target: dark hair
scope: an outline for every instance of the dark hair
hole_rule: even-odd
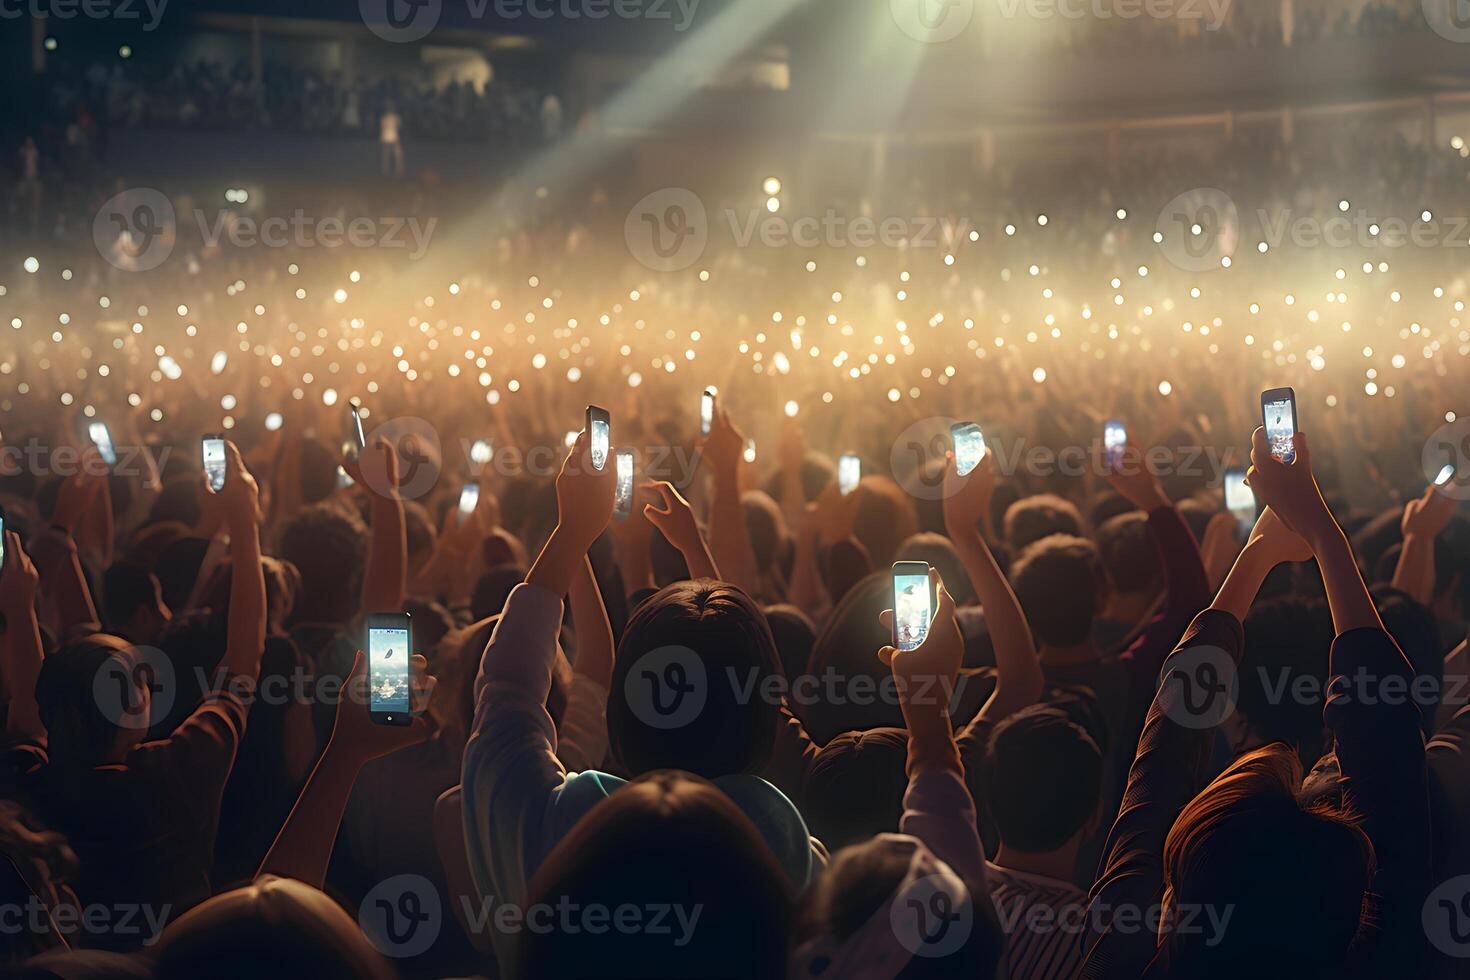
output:
[[[1135,511],[1134,505],[1115,491],[1103,490],[1092,496],[1087,504],[1087,518],[1091,527],[1100,528],[1113,518]]]
[[[1003,843],[1008,847],[1026,853],[1045,853],[1059,849],[1077,834],[1097,812],[1102,786],[1103,756],[1097,742],[1061,708],[1035,704],[1003,720],[991,733],[983,765],[984,799]]]
[[[774,640],[760,608],[741,589],[709,579],[672,584],[641,604],[633,614],[617,649],[607,709],[609,748],[628,773],[635,775],[657,769],[678,768],[710,778],[733,773],[759,773],[766,765],[773,749],[779,714],[779,706],[759,692],[781,673]],[[688,723],[676,728],[659,728],[649,722],[649,705],[641,700],[643,692],[663,684],[662,674],[648,674],[642,659],[649,653],[676,657],[686,671],[703,672],[693,680],[704,696],[702,706]],[[665,692],[652,690],[655,700]],[[745,691],[754,682],[753,694]]]
[[[937,568],[946,587],[958,606],[973,605],[976,601],[976,594],[964,565],[950,539],[941,534],[922,532],[911,536],[903,542],[895,556],[894,561],[923,561]]]
[[[743,513],[758,571],[764,573],[773,571],[783,559],[784,553],[790,546],[791,540],[778,505],[769,495],[757,490],[749,490],[740,495]]]
[[[137,655],[135,649],[124,640],[107,634],[95,633],[72,640],[45,658],[36,683],[36,700],[48,737],[48,752],[52,763],[65,767],[90,767],[102,760],[118,735],[119,723],[105,715],[93,690],[99,674],[113,658],[122,661],[129,668],[116,671],[120,677],[133,678],[132,662]]]
[[[356,516],[326,504],[319,504],[299,510],[282,528],[279,555],[294,565],[301,574],[301,587],[292,616],[292,622],[343,623],[353,620],[360,609],[362,584],[368,549],[366,528]]]
[[[1003,534],[1009,547],[1014,551],[1019,551],[1047,536],[1062,534],[1079,537],[1083,534],[1082,520],[1075,506],[1067,500],[1053,494],[1040,494],[1020,499],[1005,512]]]
[[[783,673],[789,680],[806,672],[816,638],[816,626],[807,614],[794,605],[781,604],[764,607],[764,613],[776,645]]]
[[[1127,595],[1157,592],[1163,585],[1163,568],[1158,549],[1148,528],[1148,517],[1137,510],[1110,518],[1100,526],[1096,534],[1099,556],[1111,587],[1116,592]]]
[[[900,544],[917,531],[918,525],[916,514],[909,495],[889,477],[868,476],[862,479],[860,493],[853,524],[853,536],[862,544],[875,564],[881,566],[891,564]]]
[[[878,617],[881,611],[892,606],[892,580],[889,571],[870,574],[846,593],[829,615],[814,644],[809,671],[821,675],[824,685],[829,670],[846,683],[853,684],[856,678],[864,678],[860,683],[877,693],[892,682],[892,672],[878,660],[877,651],[892,640],[891,632],[880,623]],[[811,703],[793,705],[816,744],[823,744],[844,731],[905,726],[901,711],[893,699],[876,696],[872,698],[815,699]]]
[[[848,731],[828,741],[812,760],[807,772],[802,812],[813,834],[832,851],[863,841],[879,833],[897,833],[908,782],[906,771],[909,738],[905,729],[879,728],[866,731]]]
[[[1063,534],[1054,534],[1034,542],[1019,556],[1011,570],[1012,585],[1033,632],[1041,643],[1063,647],[1078,646],[1091,636],[1093,621],[1107,586],[1096,546],[1084,538]]]
[[[161,589],[157,578],[146,569],[125,561],[119,561],[112,564],[104,573],[102,593],[104,618],[106,627],[119,635],[126,629],[139,609],[149,608],[157,612],[162,601]],[[133,637],[140,641],[146,638]]]
[[[1330,617],[1324,603],[1287,599],[1254,602],[1244,621],[1244,659],[1252,668],[1239,672],[1237,707],[1251,729],[1263,742],[1283,741],[1298,749],[1306,765],[1315,761],[1326,746],[1322,717],[1322,693],[1326,684],[1331,643],[1334,635]],[[1270,689],[1290,692],[1299,683],[1318,693],[1313,698],[1271,696]]]
[[[721,791],[698,777],[676,772],[657,772],[644,775],[599,803],[553,848],[530,883],[528,909],[558,906],[568,901],[579,907],[699,909],[699,917],[686,936],[676,922],[670,931],[615,928],[595,933],[583,928],[525,930],[519,934],[511,975],[518,978],[583,976],[645,978],[712,976],[784,977],[793,900],[787,877],[753,824]]]
[[[210,543],[207,539],[196,537],[183,537],[174,541],[162,549],[154,569],[160,584],[165,603],[172,609],[185,609],[198,579]]]
[[[473,589],[470,600],[470,613],[473,620],[477,621],[500,614],[511,591],[525,579],[526,569],[514,564],[502,564],[488,569],[480,576]]]
[[[1376,586],[1370,591],[1385,629],[1398,644],[1414,671],[1416,691],[1434,691],[1434,698],[1414,697],[1421,713],[1421,730],[1427,737],[1433,734],[1444,672],[1444,655],[1436,619],[1430,610],[1407,593],[1389,586]]]
[[[166,481],[150,508],[145,524],[153,524],[163,522],[178,522],[192,528],[198,524],[201,514],[199,499],[199,485],[197,476],[191,474],[188,478]]]

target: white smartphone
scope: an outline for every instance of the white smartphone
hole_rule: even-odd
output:
[[[961,477],[969,474],[982,461],[985,451],[983,434],[979,426],[974,423],[955,423],[951,428],[952,443],[956,462],[956,471]]]
[[[108,428],[105,423],[98,421],[92,421],[88,427],[89,436],[107,465],[112,466],[116,464],[117,459],[114,446],[112,442]]]
[[[590,449],[592,465],[597,471],[604,470],[610,451],[610,416],[606,410],[590,404],[586,410],[586,425],[591,441]]]
[[[1451,479],[1455,476],[1456,470],[1455,465],[1451,463],[1446,463],[1441,469],[1434,481],[1435,487],[1442,487],[1449,483]]]
[[[706,389],[703,394],[701,402],[700,427],[701,434],[707,436],[711,431],[716,393],[713,389]]]
[[[405,613],[371,614],[368,618],[368,678],[370,719],[377,724],[403,726],[411,725],[412,711],[410,690],[411,650],[411,616]]]
[[[917,648],[927,636],[934,605],[928,563],[919,561],[903,561],[892,564],[893,592],[893,644],[896,649],[905,651]]]
[[[1124,450],[1127,442],[1127,433],[1126,428],[1120,420],[1108,420],[1104,428],[1104,449],[1106,462],[1110,469],[1115,469],[1122,463]]]
[[[861,465],[860,458],[853,454],[846,454],[839,458],[838,473],[838,480],[839,490],[842,496],[846,496],[856,489],[861,479]]]
[[[1268,390],[1262,393],[1261,400],[1263,423],[1272,455],[1282,462],[1292,463],[1295,459],[1294,437],[1298,430],[1298,423],[1294,392],[1289,386]]]
[[[225,444],[222,434],[212,434],[204,438],[202,444],[202,457],[203,467],[213,492],[220,492],[225,485],[226,475]]]
[[[616,483],[614,516],[621,521],[631,515],[633,499],[634,479],[634,456],[633,449],[617,449],[616,458]]]
[[[468,483],[462,489],[458,506],[458,519],[461,524],[474,513],[479,500],[480,488],[478,483]]]

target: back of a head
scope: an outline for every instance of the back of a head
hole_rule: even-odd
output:
[[[779,507],[768,494],[757,490],[748,490],[740,496],[746,527],[754,553],[758,571],[765,573],[774,570],[783,559],[790,537]]]
[[[1024,853],[1041,854],[1060,849],[1088,824],[1098,810],[1103,774],[1103,753],[1090,735],[1059,708],[1036,704],[1003,720],[993,731],[988,744],[982,772],[986,803],[1004,846]]]
[[[1111,587],[1116,592],[1126,595],[1158,593],[1163,585],[1163,570],[1158,550],[1148,529],[1147,516],[1141,512],[1133,511],[1109,519],[1099,527],[1096,537],[1099,554]]]
[[[861,489],[853,524],[853,535],[865,547],[875,567],[884,567],[891,564],[900,544],[917,530],[918,522],[910,496],[889,477],[868,476],[861,480]]]
[[[911,536],[903,542],[895,556],[894,561],[923,561],[938,569],[947,589],[955,600],[957,606],[971,605],[977,600],[968,574],[952,542],[942,534],[923,532]]]
[[[245,886],[213,896],[170,924],[156,946],[155,980],[195,980],[201,976],[229,980],[274,976],[353,977],[386,980],[396,975],[349,914],[325,893],[293,879],[265,877]]]
[[[896,728],[881,728],[864,731],[848,731],[827,742],[812,760],[806,775],[802,812],[813,834],[832,851],[861,842],[877,834],[897,832],[903,809],[902,801],[908,785],[906,766],[908,754],[907,731]]]
[[[1101,607],[1107,585],[1096,546],[1085,538],[1063,534],[1055,534],[1033,542],[1019,555],[1011,570],[1011,583],[1033,632],[1040,643],[1058,647],[1073,647],[1087,641],[1091,634],[1094,617]]]
[[[134,677],[131,661],[136,651],[119,637],[99,633],[82,636],[67,643],[44,659],[36,684],[36,701],[48,738],[48,752],[52,763],[66,767],[88,767],[98,764],[118,735],[118,723],[104,713],[94,690],[100,675],[110,660],[117,659],[128,666],[118,669],[118,677]]]
[[[1304,765],[1310,766],[1323,753],[1325,734],[1322,718],[1323,696],[1327,680],[1330,648],[1334,636],[1330,615],[1323,604],[1286,598],[1254,603],[1244,622],[1244,659],[1252,668],[1240,672],[1236,705],[1259,744],[1282,740],[1300,750]],[[1314,697],[1281,697],[1278,692],[1294,690],[1300,684]]]
[[[1257,974],[1266,963],[1274,976],[1338,978],[1366,917],[1375,857],[1370,840],[1349,816],[1323,806],[1305,811],[1294,797],[1303,773],[1295,753],[1281,742],[1241,756],[1186,806],[1170,830],[1164,846],[1165,899],[1174,914],[1195,913],[1197,922],[1217,921],[1230,909],[1228,927],[1177,930],[1166,938],[1172,975],[1220,978]]]
[[[593,808],[549,854],[530,884],[527,918],[542,917],[550,926],[520,932],[513,977],[777,977],[784,974],[792,905],[788,880],[755,827],[721,791],[699,778],[676,772],[655,772],[634,781]],[[616,927],[594,931],[556,911],[569,903],[573,909],[602,910],[604,925],[610,912],[630,908],[645,916],[671,909],[660,929]]]
[[[816,638],[816,626],[807,614],[794,605],[780,604],[763,608],[775,642],[783,673],[789,680],[806,672]]]
[[[1372,589],[1375,605],[1386,630],[1393,638],[1409,661],[1416,677],[1414,699],[1421,711],[1421,728],[1426,736],[1432,734],[1444,676],[1444,657],[1436,618],[1430,610],[1407,593],[1387,586],[1377,586]],[[1436,695],[1430,698],[1425,692],[1432,692]]]
[[[477,621],[501,614],[511,591],[525,579],[526,570],[517,564],[503,564],[487,569],[478,579],[472,593],[470,603],[470,613],[473,620]]]
[[[118,561],[109,566],[103,576],[102,594],[104,615],[107,628],[120,635],[127,631],[139,611],[156,614],[150,618],[159,619],[163,610],[161,590],[157,578],[146,569],[128,561]],[[147,638],[133,637],[140,642]]]
[[[763,615],[752,599],[736,587],[710,579],[671,584],[639,605],[631,617],[617,650],[607,709],[609,749],[632,776],[658,769],[682,769],[709,778],[735,773],[758,773],[766,766],[773,748],[779,714],[778,703],[762,693],[781,672],[774,639]]]
[[[292,614],[292,622],[339,623],[351,621],[359,611],[362,582],[367,554],[367,532],[361,520],[326,503],[300,509],[287,523],[281,534],[279,556],[295,565],[301,576],[301,591]]]
[[[876,656],[877,651],[892,640],[891,632],[881,624],[877,616],[892,605],[892,576],[888,571],[872,573],[850,589],[831,612],[814,645],[809,668],[823,691],[832,677],[854,692],[852,697],[835,698],[817,697],[794,705],[810,736],[820,745],[843,732],[881,727],[903,727],[904,721],[894,698],[856,696],[856,692],[865,689],[880,693],[892,680],[892,673]]]
[[[1083,535],[1082,519],[1075,506],[1063,498],[1052,494],[1040,494],[1020,499],[1010,506],[1004,514],[1003,535],[1012,552],[1018,552],[1044,537],[1061,534],[1079,537]]]

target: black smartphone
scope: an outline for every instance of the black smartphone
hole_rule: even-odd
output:
[[[1243,467],[1230,467],[1224,475],[1223,492],[1225,509],[1237,519],[1239,526],[1239,534],[1243,537],[1248,535],[1258,518],[1258,505],[1253,491],[1246,483],[1247,470]]]
[[[861,479],[861,460],[856,454],[845,454],[839,458],[838,473],[838,482],[840,494],[845,497],[857,488]]]
[[[1283,462],[1292,464],[1296,457],[1294,438],[1299,429],[1296,403],[1293,389],[1288,387],[1265,390],[1261,396],[1263,424],[1272,455]]]
[[[116,452],[107,425],[100,421],[91,421],[88,426],[88,434],[91,440],[108,466],[115,466],[117,461]]]
[[[619,520],[623,520],[630,516],[633,502],[634,474],[634,454],[632,449],[623,448],[616,452],[616,482],[614,516]]]
[[[956,466],[956,471],[959,476],[965,476],[975,469],[984,457],[985,445],[982,430],[976,423],[962,422],[951,425],[951,437]]]
[[[412,647],[411,615],[404,613],[379,613],[368,616],[367,629],[369,712],[371,720],[376,724],[406,726],[412,722],[410,686]]]
[[[935,604],[934,596],[929,577],[929,563],[920,561],[899,561],[892,565],[893,593],[893,646],[900,650],[912,650],[922,644],[927,635]]]
[[[703,394],[701,403],[700,426],[701,434],[707,436],[711,431],[716,393],[713,389],[706,389]]]
[[[350,418],[350,431],[349,435],[350,443],[360,453],[366,448],[365,435],[360,414],[360,405],[355,398],[348,402]]]
[[[586,429],[589,434],[591,459],[594,469],[601,471],[605,468],[610,450],[610,416],[606,410],[590,404],[586,409]]]
[[[224,487],[226,479],[226,467],[225,444],[223,435],[217,433],[204,436],[202,443],[202,464],[211,488],[214,492],[220,492]]]

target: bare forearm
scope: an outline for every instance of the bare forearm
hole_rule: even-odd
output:
[[[232,571],[228,618],[228,645],[223,665],[231,676],[257,677],[266,635],[266,594],[261,561],[259,530],[253,518],[233,521],[231,528],[231,553]]]
[[[1322,574],[1335,631],[1339,635],[1354,629],[1366,628],[1379,629],[1383,627],[1370,594],[1363,582],[1346,537],[1338,526],[1334,526],[1316,535],[1311,542]]]
[[[395,494],[391,496],[372,495],[372,537],[367,572],[364,580],[363,609],[367,613],[396,611],[401,609],[406,589],[407,567],[406,529],[402,502]]]
[[[1243,622],[1261,587],[1274,565],[1263,552],[1258,542],[1252,541],[1246,545],[1227,574],[1211,605],[1213,609],[1229,613],[1239,622]]]
[[[77,550],[68,538],[66,549],[55,565],[56,573],[52,581],[52,594],[59,632],[65,633],[85,624],[100,624],[100,619],[84,575]]]
[[[575,671],[605,688],[611,684],[614,654],[614,638],[603,600],[589,559],[584,556],[581,568],[573,577],[570,589],[571,614],[576,637],[576,652]]]
[[[568,594],[579,565],[585,558],[587,549],[571,540],[559,524],[552,532],[541,552],[533,563],[526,577],[526,582],[544,588],[559,598]]]
[[[10,694],[10,701],[7,719],[7,731],[10,735],[33,740],[44,740],[47,731],[41,721],[35,695],[36,684],[42,665],[42,642],[33,604],[22,608],[6,609],[6,644],[9,650],[6,661],[5,682]]]
[[[738,486],[738,470],[716,471],[714,478],[714,492],[710,517],[710,552],[716,556],[729,581],[753,595],[759,590],[759,576],[754,551],[749,538]]]
[[[998,674],[996,690],[981,711],[987,718],[997,720],[1038,701],[1044,688],[1044,680],[1031,631],[1016,596],[978,532],[962,530],[955,540],[956,548],[984,609],[986,623],[994,644]]]
[[[336,835],[362,763],[335,748],[330,741],[257,872],[257,876],[273,875],[295,879],[317,888],[323,887]]]
[[[1411,533],[1404,540],[1391,582],[1392,586],[1405,592],[1422,604],[1429,605],[1433,600],[1434,568],[1434,550],[1433,541]]]

